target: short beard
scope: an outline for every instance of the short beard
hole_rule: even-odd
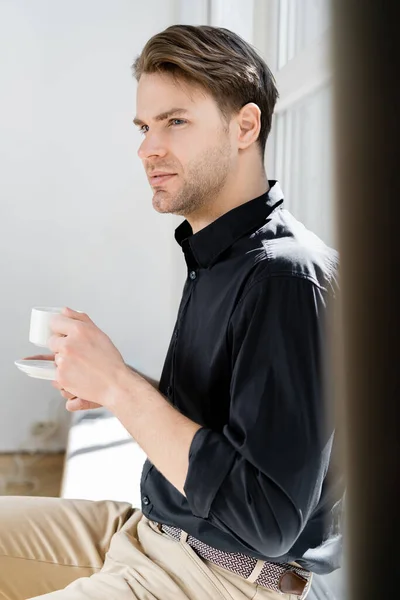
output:
[[[230,166],[231,148],[228,136],[221,143],[213,148],[207,149],[192,165],[188,164],[187,177],[182,188],[164,207],[159,204],[155,197],[154,202],[156,210],[163,213],[171,213],[186,217],[202,209],[208,204],[212,204],[214,199],[224,187],[230,172]]]

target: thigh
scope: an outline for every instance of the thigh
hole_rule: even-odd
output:
[[[55,586],[50,590],[35,592],[35,596],[26,592],[2,597],[0,585],[0,598],[15,600],[107,600],[117,598],[121,600],[225,600],[259,600],[275,600],[276,594],[264,592],[260,596],[257,587],[236,576],[237,580],[233,581],[229,574],[216,573],[214,568],[201,559],[186,543],[181,543],[160,532],[138,509],[134,509],[123,525],[115,531],[104,555],[107,544],[103,544],[103,558],[96,564],[100,565],[104,557],[103,564],[75,577],[65,584]],[[289,596],[279,596],[283,599],[289,600]]]
[[[0,600],[24,600],[31,597],[45,594],[63,588],[78,578],[88,577],[101,570],[112,537],[124,524],[133,512],[132,506],[128,503],[109,501],[95,501],[54,498],[3,496],[0,500]]]
[[[185,546],[153,528],[149,526],[149,522],[137,508],[128,521],[113,537],[102,569],[91,576],[77,579],[64,589],[43,596],[28,599],[35,600],[118,600],[246,600],[241,596],[233,597],[194,553],[188,552]]]

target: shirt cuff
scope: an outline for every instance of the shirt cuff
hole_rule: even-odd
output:
[[[225,478],[232,468],[235,458],[235,451],[222,435],[206,428],[201,428],[196,433],[192,441],[189,452],[189,466],[184,488],[185,493],[188,503],[193,515],[204,519],[208,518],[212,503]]]

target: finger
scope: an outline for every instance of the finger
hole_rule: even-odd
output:
[[[88,323],[92,321],[89,316],[85,313],[78,311],[76,311],[68,307],[64,307],[62,310],[62,314],[70,318],[84,322]]]
[[[68,400],[72,400],[77,398],[77,396],[73,394],[72,394],[66,390],[62,389],[61,388],[60,392],[62,396],[63,397]]]
[[[81,405],[81,399],[77,398],[73,399],[71,399],[67,400],[65,407],[69,412],[73,412],[77,411],[82,410]]]
[[[52,383],[53,387],[54,387],[59,390],[61,395],[66,399],[72,399],[76,398],[76,395],[74,395],[63,388],[60,383],[56,380],[53,380]]]
[[[48,341],[48,346],[52,351],[55,355],[63,351],[65,347],[67,337],[63,335],[51,335]],[[55,362],[56,360],[56,355],[54,358]]]
[[[61,336],[65,336],[71,333],[74,329],[76,324],[73,319],[63,314],[59,314],[57,313],[52,316],[50,325],[52,332]]]
[[[92,402],[75,397],[74,399],[71,399],[67,401],[66,405],[66,409],[71,412],[82,410],[101,408],[101,405],[100,405],[96,403]]]

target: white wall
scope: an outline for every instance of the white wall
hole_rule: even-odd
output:
[[[149,36],[179,20],[179,2],[175,0],[112,0],[69,0],[65,2],[50,0],[0,0],[0,322],[1,330],[0,363],[1,398],[0,405],[0,452],[13,451],[20,447],[29,447],[29,426],[33,422],[47,417],[49,410],[63,421],[63,429],[50,448],[64,447],[69,413],[65,412],[62,399],[50,383],[29,378],[16,369],[12,361],[37,351],[28,341],[30,309],[36,305],[66,305],[87,312],[112,339],[127,361],[155,378],[159,376],[175,317],[176,305],[180,292],[175,289],[181,280],[172,233],[177,219],[155,213],[151,204],[151,192],[136,152],[140,140],[131,123],[135,110],[135,85],[129,67]]]

